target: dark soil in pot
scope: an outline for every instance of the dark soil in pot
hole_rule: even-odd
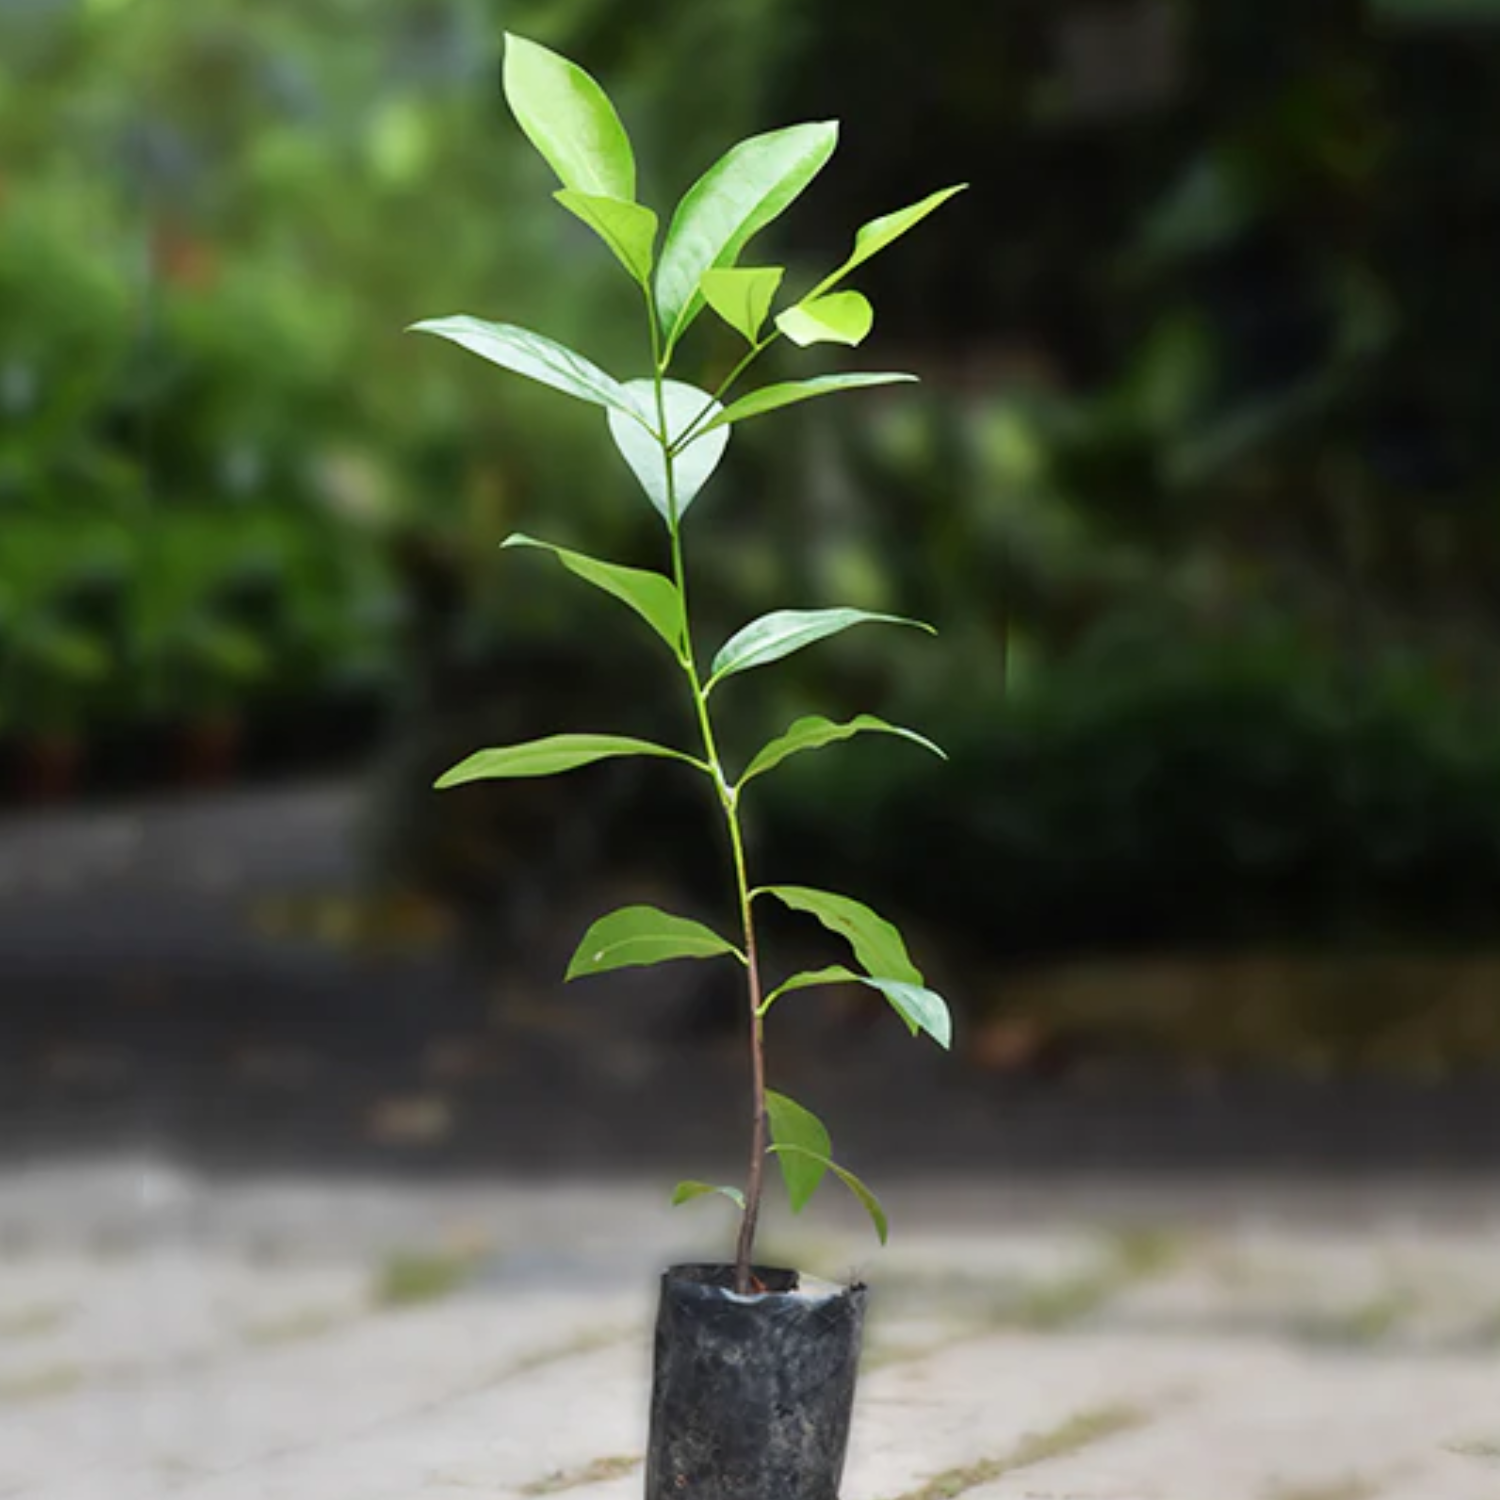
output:
[[[646,1500],[837,1500],[847,1446],[867,1296],[864,1285],[843,1287],[801,1279],[796,1271],[756,1266],[755,1277],[766,1290],[742,1297],[734,1293],[732,1265],[689,1264],[672,1267],[663,1275],[655,1340],[655,1365],[646,1484]]]

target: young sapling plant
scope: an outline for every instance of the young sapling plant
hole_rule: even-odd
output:
[[[501,545],[548,552],[569,572],[622,602],[655,633],[683,680],[700,738],[694,752],[605,733],[566,733],[476,752],[438,778],[441,789],[486,780],[544,776],[627,755],[672,760],[708,780],[727,833],[738,926],[734,940],[699,922],[646,905],[627,906],[599,918],[585,933],[567,970],[567,980],[671,960],[725,958],[744,968],[750,1065],[749,1160],[744,1188],[688,1180],[677,1185],[674,1203],[721,1193],[740,1210],[733,1285],[749,1292],[767,1156],[776,1156],[794,1213],[802,1210],[829,1172],[855,1193],[884,1242],[887,1219],[873,1192],[834,1159],[829,1132],[813,1112],[767,1085],[764,1035],[768,1014],[791,991],[855,982],[880,993],[909,1029],[951,1045],[950,1011],[914,964],[896,927],[849,896],[800,886],[753,884],[742,826],[742,804],[750,785],[795,756],[868,732],[895,736],[942,756],[930,739],[866,713],[842,723],[815,714],[798,719],[732,774],[717,737],[713,699],[731,680],[856,626],[876,624],[933,630],[923,622],[854,608],[784,609],[765,614],[737,631],[703,666],[689,606],[684,531],[688,513],[722,460],[735,426],[778,409],[838,392],[914,380],[901,373],[843,371],[737,390],[752,368],[782,337],[795,346],[859,345],[872,329],[873,311],[865,296],[845,284],[855,271],[963,189],[951,186],[858,228],[849,255],[806,294],[773,314],[785,268],[739,262],[751,241],[805,190],[834,152],[839,127],[833,121],[799,124],[752,137],[734,146],[686,191],[662,237],[657,213],[637,200],[635,162],[629,137],[605,92],[582,68],[534,42],[506,37],[503,89],[518,124],[561,181],[556,201],[597,233],[634,283],[642,298],[648,376],[621,381],[557,341],[515,325],[456,315],[415,324],[508,370],[604,409],[611,438],[665,527],[669,573],[623,567],[520,533]],[[813,918],[848,945],[854,962],[796,974],[765,990],[756,909],[768,900]],[[706,306],[742,337],[746,351],[711,391],[672,374],[684,336]]]

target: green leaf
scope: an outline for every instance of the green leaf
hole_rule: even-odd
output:
[[[643,904],[618,909],[595,921],[583,936],[565,974],[566,981],[631,966],[645,966],[682,958],[702,959],[730,953],[744,961],[739,949],[702,924]]]
[[[627,412],[638,421],[636,409],[623,386],[581,355],[544,336],[513,325],[491,323],[464,315],[416,323],[410,330],[434,334],[459,345],[493,363],[576,398],[614,410]]]
[[[921,746],[942,759],[947,758],[943,750],[930,740],[914,731],[887,723],[876,716],[865,714],[843,723],[836,723],[824,717],[815,715],[799,718],[779,737],[765,745],[754,757],[740,779],[741,786],[754,777],[770,770],[795,754],[815,750],[866,732],[882,733],[903,738]]]
[[[827,1157],[805,1148],[793,1145],[776,1145],[771,1147],[782,1163],[784,1176],[788,1173],[788,1159],[800,1159],[817,1168],[820,1181],[823,1174],[830,1170],[846,1185],[869,1214],[882,1245],[887,1242],[889,1227],[887,1215],[876,1196],[860,1179]]]
[[[806,971],[795,974],[784,981],[767,995],[760,1008],[762,1016],[768,1011],[775,1000],[786,993],[802,989],[844,983],[863,983],[865,977],[841,965],[834,965],[815,971]]]
[[[752,344],[756,343],[784,274],[782,267],[746,268],[732,267],[708,270],[701,278],[701,290],[710,307]]]
[[[777,886],[763,888],[755,894],[773,896],[791,909],[815,916],[828,929],[848,941],[856,957],[870,975],[919,986],[924,983],[923,975],[911,961],[899,930],[865,905],[843,895],[802,887]]]
[[[509,747],[479,750],[442,775],[435,784],[437,789],[445,789],[479,780],[529,778],[549,775],[581,767],[605,759],[627,756],[650,756],[680,760],[706,772],[705,764],[679,751],[637,739],[603,734],[561,734]]]
[[[845,291],[817,297],[786,309],[776,319],[777,328],[799,347],[830,342],[856,346],[871,332],[874,318],[873,309],[867,298],[858,292]]]
[[[711,1184],[695,1180],[687,1180],[677,1184],[672,1196],[672,1206],[677,1206],[701,1197],[711,1195],[721,1195],[732,1202],[744,1213],[746,1206],[744,1194],[738,1188]]]
[[[631,382],[623,388],[632,406],[635,419],[612,410],[608,419],[612,438],[652,503],[671,529],[674,523],[667,482],[667,457],[657,436],[658,418],[654,381],[644,379]],[[675,495],[675,522],[679,522],[717,467],[727,446],[728,428],[705,425],[694,438],[670,459]],[[681,437],[706,410],[718,414],[722,409],[709,393],[684,382],[665,380],[662,385],[669,445]]]
[[[935,635],[934,628],[922,622],[901,617],[849,608],[818,610],[788,610],[772,612],[755,620],[734,635],[720,650],[712,662],[709,689],[725,676],[769,664],[828,637],[865,623],[885,623],[916,628]]]
[[[950,199],[968,187],[965,182],[937,191],[916,203],[869,221],[857,231],[853,250],[842,266],[825,281],[824,287],[830,287],[906,233]]]
[[[635,162],[628,136],[610,100],[596,81],[576,64],[545,47],[512,34],[506,34],[502,85],[508,102],[523,131],[568,190],[633,202],[635,195]]]
[[[804,380],[778,383],[747,393],[718,414],[705,430],[740,422],[794,404],[840,391],[898,383],[915,382],[919,377],[904,373],[859,373],[825,375]]]
[[[648,285],[653,264],[658,222],[657,216],[652,210],[636,203],[565,189],[553,194],[556,200],[598,234],[633,278],[643,286]]]
[[[707,270],[732,266],[749,240],[784,211],[809,184],[831,155],[837,143],[838,125],[833,121],[798,125],[753,137],[733,147],[687,191],[672,217],[657,270],[656,300],[667,356],[702,307],[701,280]]]
[[[912,1035],[925,1033],[946,1050],[952,1049],[952,1023],[950,1010],[941,995],[921,985],[901,980],[875,976],[861,977],[860,982],[880,992],[906,1024]]]
[[[672,580],[654,572],[603,562],[573,551],[516,532],[507,538],[501,547],[530,547],[550,552],[572,573],[623,602],[641,616],[675,653],[679,651],[684,629],[684,615],[681,596]]]
[[[766,1090],[766,1106],[774,1148],[780,1153],[779,1158],[793,1213],[800,1213],[813,1195],[830,1165],[831,1141],[826,1128],[817,1117],[787,1096]]]
[[[913,1036],[924,1031],[946,1050],[951,1049],[952,1033],[951,1015],[945,1001],[935,992],[920,985],[898,980],[862,975],[842,966],[836,965],[819,970],[795,974],[773,990],[760,1007],[761,1015],[765,1014],[777,998],[791,991],[843,983],[857,983],[873,989],[882,995],[901,1018]]]

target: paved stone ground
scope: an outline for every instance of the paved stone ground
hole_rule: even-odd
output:
[[[14,1173],[0,1181],[0,1496],[45,1500],[457,1500],[466,1494],[620,1500],[640,1492],[653,1271],[672,1257],[710,1255],[728,1236],[728,1211],[715,1201],[664,1210],[661,1184],[392,1186],[312,1181],[209,1182],[145,1160]],[[894,1241],[880,1252],[844,1204],[830,1197],[801,1221],[772,1219],[766,1251],[824,1276],[865,1275],[877,1290],[844,1495],[858,1500],[1344,1500],[1487,1500],[1500,1492],[1500,1217],[1473,1192],[1344,1186],[1336,1192],[1249,1184],[1028,1191],[965,1182],[889,1191]]]

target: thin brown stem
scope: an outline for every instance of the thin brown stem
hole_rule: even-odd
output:
[[[731,803],[726,808],[740,896],[745,947],[752,1079],[752,1115],[751,1144],[743,1214],[736,1248],[735,1290],[743,1296],[750,1291],[754,1245],[764,1185],[764,1165],[767,1149],[764,1031],[753,905],[736,807]]]

